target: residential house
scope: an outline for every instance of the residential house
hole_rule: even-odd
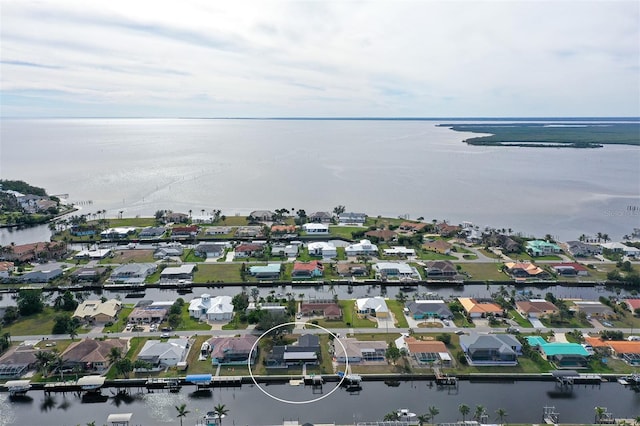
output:
[[[267,210],[257,210],[250,213],[249,217],[251,222],[270,222],[272,221],[275,214],[274,212]]]
[[[602,247],[596,244],[590,244],[579,241],[568,241],[566,244],[569,252],[572,256],[577,257],[590,257],[602,254]]]
[[[533,318],[539,318],[551,315],[559,312],[559,309],[552,303],[543,299],[532,299],[527,301],[516,301],[515,305],[516,311],[526,318],[530,317]]]
[[[424,250],[438,253],[448,255],[451,251],[453,245],[443,240],[430,240],[423,243],[422,247]]]
[[[589,272],[588,268],[581,264],[574,262],[568,263],[559,263],[550,265],[554,270],[558,274],[566,277],[583,276],[589,276]]]
[[[430,261],[426,262],[426,266],[424,267],[425,273],[428,279],[445,277],[446,278],[450,278],[454,277],[458,274],[456,266],[450,261],[446,260],[438,260],[436,261]]]
[[[541,268],[534,264],[530,262],[506,262],[504,265],[506,273],[512,277],[516,279],[525,279],[530,278],[543,279],[548,278],[548,273]]]
[[[243,258],[254,257],[258,257],[263,255],[264,251],[264,245],[255,243],[242,243],[235,247],[235,257]]]
[[[170,338],[166,341],[156,340],[147,340],[137,356],[138,360],[149,362],[155,369],[161,369],[174,366],[186,360],[189,350],[189,343],[186,337]]]
[[[77,237],[88,236],[96,235],[98,231],[98,228],[94,226],[90,225],[73,225],[69,230],[70,234]]]
[[[227,243],[200,243],[194,248],[194,252],[196,256],[201,257],[207,259],[213,259],[221,257],[224,253],[228,245]]]
[[[379,241],[383,242],[394,241],[397,239],[397,232],[390,230],[383,229],[381,230],[373,230],[365,232],[365,237],[371,238],[375,238]]]
[[[159,260],[163,259],[178,258],[182,256],[183,252],[183,248],[181,244],[177,244],[179,245],[164,246],[157,248],[153,255],[154,259],[158,259]]]
[[[0,254],[1,258],[4,260],[18,262],[27,262],[42,259],[57,259],[63,257],[66,253],[66,245],[62,242],[39,242],[35,243],[25,244],[20,245],[8,246],[8,250]]]
[[[365,277],[369,275],[367,265],[358,263],[338,263],[336,266],[336,271],[340,277]]]
[[[294,225],[288,225],[276,224],[271,226],[270,233],[271,237],[278,238],[276,237],[293,236],[297,235],[297,227]]]
[[[562,252],[562,249],[557,244],[550,242],[542,240],[532,240],[526,242],[525,251],[526,249],[527,253],[534,257],[543,256],[554,255]]]
[[[163,227],[154,227],[150,226],[144,228],[139,232],[138,236],[142,239],[156,239],[162,237],[165,233],[167,228]]]
[[[165,320],[168,314],[168,307],[158,306],[143,306],[141,307],[135,307],[129,315],[128,320],[129,323],[145,324],[160,323]]]
[[[337,251],[336,247],[332,244],[327,242],[320,241],[318,242],[312,242],[307,245],[308,251],[310,256],[319,256],[325,258],[335,258],[337,255]]]
[[[246,312],[249,313],[258,309],[268,311],[271,313],[278,315],[281,314],[285,314],[286,310],[286,306],[281,305],[278,303],[271,303],[267,302],[263,303],[258,303],[250,302],[247,308],[246,307]]]
[[[63,272],[62,268],[56,268],[49,270],[36,270],[27,272],[20,276],[20,280],[23,282],[36,283],[43,283],[51,281],[56,278],[62,276]]]
[[[322,223],[327,224],[332,222],[333,216],[330,212],[315,212],[307,216],[309,220],[309,221],[315,223]]]
[[[384,298],[380,296],[373,297],[356,299],[355,304],[355,308],[358,315],[362,317],[366,316],[370,316],[382,318],[386,318],[390,317],[390,312],[388,307]]]
[[[207,341],[211,349],[211,359],[213,365],[247,365],[251,355],[250,363],[254,364],[258,354],[258,349],[256,346],[255,350],[251,351],[258,339],[258,336],[248,335],[238,336],[240,337],[225,336],[212,338]]]
[[[157,265],[153,263],[129,263],[127,264],[123,264],[115,268],[110,275],[110,280],[115,283],[132,284],[143,284],[146,277],[154,273],[157,269]]]
[[[342,320],[342,310],[339,305],[334,302],[326,302],[312,302],[302,303],[300,307],[300,313],[304,316],[308,317],[317,316],[321,316],[327,320]]]
[[[593,349],[607,350],[608,354],[619,358],[631,366],[638,367],[640,366],[640,341],[616,340],[603,340],[598,337],[585,337],[585,343],[591,345]]]
[[[72,281],[97,282],[106,274],[108,269],[105,267],[82,267],[77,269],[71,273]]]
[[[302,262],[295,261],[292,272],[292,278],[306,278],[321,277],[323,276],[324,266],[321,262],[318,261]]]
[[[302,225],[302,230],[306,233],[310,235],[329,235],[329,225],[322,223],[306,223]]]
[[[411,317],[417,320],[428,318],[451,319],[453,318],[453,314],[446,303],[442,300],[416,300],[405,303],[406,309]]]
[[[603,304],[598,301],[573,301],[576,312],[584,312],[587,316],[597,318],[609,318],[615,316],[615,312],[609,307]]]
[[[168,212],[164,215],[163,219],[165,223],[187,223],[189,220],[189,215],[184,213],[180,213]]]
[[[337,363],[346,363],[348,359],[349,364],[355,364],[365,362],[380,362],[385,361],[385,354],[388,347],[387,343],[383,341],[360,341],[354,338],[339,338],[340,343],[334,342],[334,358]]]
[[[393,246],[393,247],[385,249],[383,249],[383,254],[386,256],[391,256],[406,257],[415,256],[416,254],[415,249],[402,246]]]
[[[162,270],[160,274],[160,278],[161,282],[170,282],[184,280],[192,281],[194,272],[196,265],[192,264],[183,264],[177,267],[167,267]]]
[[[176,239],[186,239],[195,238],[199,232],[200,228],[196,225],[190,225],[192,226],[173,227],[171,230],[171,238]]]
[[[228,321],[232,319],[233,315],[233,309],[232,298],[229,296],[218,296],[211,299],[211,295],[204,293],[200,298],[195,298],[190,302],[188,311],[190,316],[195,318],[204,319],[211,321]]]
[[[299,249],[299,245],[295,244],[272,243],[271,248],[271,256],[283,256],[289,258],[293,258],[297,257]]]
[[[0,261],[0,279],[3,278],[9,278],[9,277],[13,272],[15,268],[15,266],[13,262],[4,261]]]
[[[42,350],[34,346],[42,341],[37,340],[35,341],[25,341],[16,346],[9,347],[5,353],[0,356],[0,379],[11,379],[21,377],[29,371],[37,366],[37,359],[35,354]],[[45,349],[43,352],[47,352]]]
[[[399,229],[404,231],[419,232],[424,231],[427,226],[427,224],[419,222],[414,222],[404,221],[399,225]]]
[[[640,257],[640,249],[617,242],[613,242],[609,243],[604,243],[600,244],[603,249],[606,249],[614,253],[621,253],[626,256],[636,258]]]
[[[409,280],[420,280],[421,278],[419,273],[416,268],[406,263],[394,262],[379,262],[373,264],[372,268],[377,278],[384,280],[390,279]]]
[[[417,364],[422,365],[431,365],[436,364],[441,367],[452,367],[452,358],[444,343],[437,340],[418,340],[411,336],[404,334],[396,340],[395,344],[398,349],[405,352],[414,359]]]
[[[518,242],[507,236],[499,235],[499,245],[503,253],[519,253],[522,249],[520,244]]]
[[[109,228],[105,230],[100,233],[101,239],[126,239],[130,236],[135,234],[136,230],[136,227],[118,227],[114,228]]]
[[[468,335],[461,335],[459,341],[469,365],[476,366],[514,366],[518,364],[517,357],[522,354],[522,345],[513,335],[507,334],[474,334]]]
[[[271,353],[266,357],[266,368],[287,368],[292,366],[307,365],[317,365],[320,360],[320,350],[319,337],[315,335],[306,334],[299,337],[297,342],[292,345],[284,345],[274,346]]]
[[[345,247],[345,252],[347,256],[354,256],[365,255],[376,256],[378,253],[378,247],[374,244],[372,244],[370,240],[362,239],[359,243],[351,244]]]
[[[112,255],[112,249],[93,249],[91,250],[82,250],[74,255],[74,259],[80,259],[99,260],[104,259]]]
[[[362,225],[366,222],[367,215],[363,213],[346,212],[339,215],[338,220],[340,224],[351,224]]]
[[[233,228],[228,226],[208,226],[210,227],[206,227],[205,231],[206,235],[226,235],[231,233]]]
[[[460,232],[462,228],[459,226],[455,225],[451,225],[445,222],[443,222],[436,224],[435,227],[437,231],[441,236],[446,237],[451,237],[456,235]]]
[[[235,237],[240,238],[255,238],[264,236],[264,227],[256,225],[252,225],[248,226],[241,226],[237,227],[235,233]]]
[[[65,368],[79,368],[80,371],[103,372],[107,370],[110,364],[109,359],[109,354],[113,348],[119,348],[123,355],[127,353],[128,342],[124,339],[117,338],[113,339],[83,339],[77,342],[72,342],[62,354],[63,364]]]
[[[553,363],[557,369],[576,368],[584,368],[588,367],[590,354],[585,347],[580,344],[563,342],[548,342],[540,336],[527,336],[526,338],[530,346],[538,351],[544,359]]]
[[[249,274],[254,277],[258,279],[277,279],[280,277],[282,265],[275,263],[277,264],[258,265],[249,267]]]
[[[77,306],[72,317],[90,323],[95,323],[102,324],[115,321],[117,318],[118,313],[122,307],[121,301],[114,299],[110,299],[103,302],[102,300],[85,300]]]
[[[468,316],[472,318],[483,318],[491,315],[500,316],[504,315],[504,310],[497,304],[490,300],[485,300],[463,297],[459,297],[458,300],[460,302]]]
[[[640,309],[640,298],[628,298],[630,299],[625,299],[624,302],[632,313],[636,311],[636,309]]]

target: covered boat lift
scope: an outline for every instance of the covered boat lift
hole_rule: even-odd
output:
[[[88,391],[96,391],[100,389],[104,384],[106,379],[103,376],[91,375],[82,377],[77,381],[77,385],[80,386],[81,390]]]
[[[19,395],[24,395],[31,387],[30,380],[10,380],[3,385],[6,386],[9,392],[10,396]]]
[[[133,413],[115,413],[109,415],[107,419],[109,426],[129,426]]]

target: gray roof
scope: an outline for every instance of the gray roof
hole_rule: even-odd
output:
[[[451,317],[453,316],[452,312],[448,308],[447,304],[442,301],[421,301],[419,302],[413,301],[407,303],[406,306],[412,314],[425,314],[430,313],[435,314],[442,317]]]
[[[460,335],[460,344],[464,347],[468,348],[470,351],[482,349],[490,349],[497,350],[501,352],[513,352],[512,347],[518,347],[522,345],[514,336],[507,334],[498,334],[484,335],[473,334],[469,335]]]

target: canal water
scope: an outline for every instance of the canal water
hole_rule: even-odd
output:
[[[196,392],[194,386],[186,386],[177,394],[161,391],[149,393],[145,390],[132,389],[129,397],[115,397],[111,389],[102,389],[103,399],[99,401],[84,400],[75,394],[53,394],[49,398],[41,391],[30,391],[23,401],[11,401],[6,393],[0,394],[0,425],[40,426],[45,425],[83,425],[94,420],[99,425],[105,424],[108,414],[133,412],[132,425],[151,425],[178,424],[176,407],[184,403],[190,412],[184,420],[184,425],[194,425],[207,411],[211,411],[215,405],[224,404],[229,411],[222,425],[277,425],[286,420],[315,423],[353,424],[358,422],[382,420],[387,413],[403,408],[420,415],[428,412],[430,405],[440,410],[435,422],[451,422],[462,419],[458,409],[460,404],[469,405],[472,414],[476,405],[483,405],[489,414],[489,422],[495,422],[497,408],[506,410],[508,423],[541,423],[543,407],[554,406],[559,414],[561,423],[593,423],[595,406],[605,407],[617,418],[634,418],[640,414],[640,394],[615,383],[604,383],[600,385],[576,385],[571,392],[561,392],[554,382],[537,382],[489,383],[461,381],[457,389],[440,388],[425,381],[407,381],[394,388],[382,382],[364,382],[360,393],[349,393],[341,388],[322,400],[308,404],[296,405],[276,401],[263,393],[254,385],[244,385],[239,388],[218,389]],[[315,399],[322,395],[308,386],[292,386],[288,384],[271,384],[263,389],[281,398],[292,400]],[[322,392],[326,394],[334,387],[334,383],[324,384]]]

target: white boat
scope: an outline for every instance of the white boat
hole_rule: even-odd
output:
[[[106,379],[103,376],[92,375],[88,376],[85,376],[78,379],[77,384],[83,391],[95,391],[101,388],[104,384]]]
[[[399,418],[399,420],[404,421],[410,420],[416,417],[417,416],[416,414],[411,412],[407,409],[402,408],[397,411]]]

